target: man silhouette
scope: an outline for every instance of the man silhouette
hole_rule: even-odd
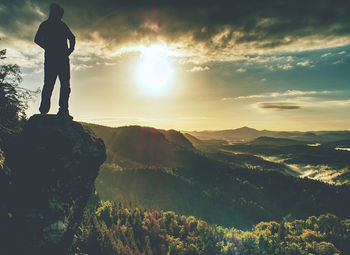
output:
[[[75,37],[67,25],[61,20],[63,16],[64,12],[63,8],[54,3],[50,5],[50,11],[49,18],[45,21],[41,23],[35,36],[34,42],[45,50],[44,77],[44,86],[43,86],[41,102],[39,110],[41,114],[45,114],[49,112],[52,92],[58,75],[61,85],[60,87],[59,110],[57,115],[61,117],[66,117],[73,118],[69,115],[68,102],[70,91],[70,72],[69,55],[73,52],[75,45]],[[69,41],[69,49],[67,43],[67,38]]]

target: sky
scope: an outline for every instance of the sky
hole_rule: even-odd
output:
[[[71,57],[71,83],[70,112],[77,121],[91,122],[109,126],[138,125],[181,130],[209,130],[230,129],[248,126],[256,129],[309,131],[314,130],[350,130],[350,1],[324,0],[293,1],[287,0],[165,0],[161,1],[121,0],[63,0],[55,1],[65,9],[63,20],[75,35],[77,40],[76,48]],[[43,86],[43,50],[33,43],[33,39],[39,24],[47,18],[50,1],[38,0],[1,0],[0,5],[0,49],[7,48],[7,63],[16,63],[21,67],[23,79],[21,86],[34,90]],[[57,113],[59,83],[57,80],[50,113]],[[29,104],[28,115],[38,113],[39,97]]]

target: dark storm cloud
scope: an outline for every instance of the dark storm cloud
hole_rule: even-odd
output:
[[[39,22],[42,18],[40,14],[40,9],[38,5],[36,5],[29,1],[16,1],[18,0],[11,1],[5,0],[4,2],[0,2],[0,30],[3,34],[0,37],[11,37],[17,39],[24,39],[33,38],[33,32],[36,29],[33,24]]]
[[[201,42],[209,49],[217,50],[226,48],[233,44],[237,45],[251,42],[252,47],[263,49],[293,44],[296,40],[310,36],[325,38],[334,38],[350,35],[350,1],[320,0],[299,1],[271,0],[264,1],[258,0],[231,0],[211,1],[175,0],[153,1],[129,0],[116,1],[104,0],[63,0],[58,2],[65,8],[65,15],[64,19],[82,39],[91,39],[97,37],[103,39],[108,47],[114,47],[130,41],[139,42],[150,42],[160,38],[173,42],[185,37],[190,39],[189,47],[195,47],[197,43]],[[37,23],[43,19],[38,11],[47,12],[49,1],[37,0],[28,1],[24,0],[6,1],[0,5],[0,28],[5,33],[17,37],[32,39],[32,33],[36,28]],[[22,32],[22,28],[27,29]]]
[[[299,109],[302,107],[300,106],[295,104],[289,103],[283,103],[278,102],[274,103],[259,103],[258,105],[260,108],[274,110],[280,111],[285,110],[294,110]]]

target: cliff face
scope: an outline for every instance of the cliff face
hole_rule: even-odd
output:
[[[97,176],[99,167],[105,159],[105,146],[101,139],[96,138],[92,133],[82,127],[79,123],[69,120],[58,119],[55,115],[34,115],[29,120],[21,134],[7,147],[5,165],[11,171],[5,175],[9,179],[7,189],[9,193],[6,208],[7,214],[1,213],[8,217],[8,230],[4,233],[7,246],[7,254],[69,254],[69,249],[72,243],[73,237],[76,232],[81,220],[84,208],[90,196],[94,191],[94,181]]]

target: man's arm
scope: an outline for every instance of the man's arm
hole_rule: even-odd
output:
[[[43,34],[43,30],[42,25],[40,25],[34,39],[34,42],[42,48],[45,49],[46,47],[44,38]]]
[[[74,35],[71,31],[67,25],[67,37],[69,41],[69,46],[68,53],[69,55],[74,51],[76,40]]]

